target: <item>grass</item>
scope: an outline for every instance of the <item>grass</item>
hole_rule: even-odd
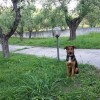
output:
[[[100,34],[98,33],[91,33],[87,35],[77,36],[76,40],[70,41],[69,42],[67,37],[60,37],[59,40],[59,45],[62,49],[63,48],[67,45],[74,45],[78,48],[89,49],[100,49]],[[11,38],[9,41],[10,44],[19,45],[35,46],[39,46],[52,47],[56,47],[56,39],[54,38],[37,38],[27,39],[23,39],[23,41],[19,41],[21,40],[18,38]]]
[[[1,53],[0,54],[0,100],[99,100],[100,98],[100,71],[96,69],[92,66],[88,65],[84,65],[80,64],[79,67],[80,71],[79,75],[77,75],[76,74],[75,79],[73,82],[70,78],[66,79],[66,71],[65,62],[63,61],[58,62],[57,60],[53,59],[49,59],[44,57],[40,58],[34,56],[24,55],[15,54],[11,54],[11,57],[8,59],[3,59]]]

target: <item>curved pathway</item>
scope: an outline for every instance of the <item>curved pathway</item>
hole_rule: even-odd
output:
[[[57,58],[57,52],[56,48],[42,47],[25,46],[20,46],[10,45],[9,47],[11,52],[16,53],[26,54],[31,55],[35,55],[41,57],[43,56],[53,58]],[[79,63],[88,64],[94,65],[96,68],[100,69],[100,49],[75,49],[75,53],[77,60]],[[66,58],[66,51],[63,49],[59,49],[60,56],[60,60],[65,60]],[[1,50],[1,44],[0,46],[0,52]]]

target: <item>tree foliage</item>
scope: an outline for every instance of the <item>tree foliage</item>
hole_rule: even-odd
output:
[[[3,33],[1,25],[0,28],[0,35],[2,47],[3,55],[4,58],[8,58],[9,56],[9,49],[8,42],[9,38],[13,35],[16,30],[20,20],[21,16],[20,15],[20,11],[21,7],[17,6],[20,5],[18,3],[22,1],[19,0],[11,0],[12,2],[12,6],[13,4],[12,9],[13,7],[12,11],[14,11],[14,19],[11,26],[10,25],[10,30],[6,33],[8,34]]]
[[[98,6],[94,6],[96,7],[91,11],[93,12],[89,12],[85,18],[88,20],[90,27],[94,27],[100,24],[100,17],[99,19],[100,13],[100,8]]]
[[[14,20],[14,15],[13,17],[14,14],[11,9],[4,9],[0,16],[0,25],[3,30],[3,33],[7,34],[7,32],[9,32]]]
[[[84,17],[89,21],[89,23],[94,25],[95,24],[99,22],[98,17],[97,15],[99,10],[97,10],[96,11],[97,7],[99,9],[100,3],[99,3],[100,1],[98,0],[76,0],[77,2],[77,7],[71,11],[69,11],[68,6],[68,4],[73,0],[43,0],[41,1],[42,7],[42,9],[36,9],[35,6],[35,0],[12,0],[13,6],[14,6],[13,9],[15,9],[16,8],[15,3],[17,3],[17,7],[20,8],[21,8],[21,19],[18,26],[17,31],[21,31],[20,30],[22,27],[23,26],[24,31],[29,31],[29,30],[33,31],[46,30],[50,29],[56,26],[60,26],[62,29],[67,27],[72,28],[71,23],[75,26],[75,28],[76,30],[78,26]],[[4,33],[8,34],[13,24],[14,19],[15,17],[15,13],[10,9],[12,8],[2,8],[0,11],[0,25],[2,28]],[[36,0],[38,1],[40,0]],[[95,9],[95,12],[94,10]],[[93,13],[94,12],[96,13]]]

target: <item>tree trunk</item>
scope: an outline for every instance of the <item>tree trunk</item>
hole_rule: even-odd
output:
[[[19,34],[21,42],[22,40],[23,42],[23,26],[21,26],[20,31],[17,31],[18,35]]]
[[[21,33],[20,36],[20,40],[23,41],[23,33]]]
[[[1,42],[3,55],[4,58],[8,58],[9,56],[9,49],[8,40],[4,34],[1,36]]]
[[[76,37],[76,30],[81,21],[82,21],[83,17],[81,17],[79,16],[73,19],[68,16],[68,12],[66,8],[64,11],[65,15],[65,19],[66,23],[68,26],[70,30],[70,35],[69,40],[74,40]]]
[[[16,33],[19,35],[21,41],[23,41],[23,33],[19,32]]]
[[[29,39],[31,39],[32,32],[32,28],[30,27],[28,27],[29,35]]]
[[[19,0],[11,0],[13,5],[13,10],[15,13],[15,18],[12,25],[10,31],[6,34],[8,35],[6,35],[2,33],[2,29],[0,26],[0,34],[2,49],[4,58],[8,58],[9,56],[9,52],[8,39],[13,35],[16,30],[19,23],[21,17],[20,12],[20,7],[17,7],[18,1]]]
[[[23,33],[19,32],[17,32],[19,36],[21,41],[23,41]]]
[[[29,39],[31,39],[32,31],[29,31]]]
[[[76,37],[76,30],[78,26],[82,20],[82,18],[78,17],[77,18],[71,19],[70,20],[66,18],[66,22],[69,27],[70,31],[70,35],[69,40],[74,40]]]
[[[55,36],[53,29],[53,26],[52,29],[52,33],[53,39]]]
[[[74,26],[70,27],[69,26],[70,31],[70,35],[69,40],[74,40],[76,37],[76,27]]]

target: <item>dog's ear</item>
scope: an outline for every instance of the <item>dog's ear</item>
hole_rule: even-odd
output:
[[[75,46],[71,46],[75,49],[77,48]]]
[[[75,50],[76,47],[72,45],[71,46],[66,46],[63,48],[67,50],[68,48],[69,47],[73,47]]]
[[[69,46],[65,46],[64,49],[67,49],[68,47]]]

